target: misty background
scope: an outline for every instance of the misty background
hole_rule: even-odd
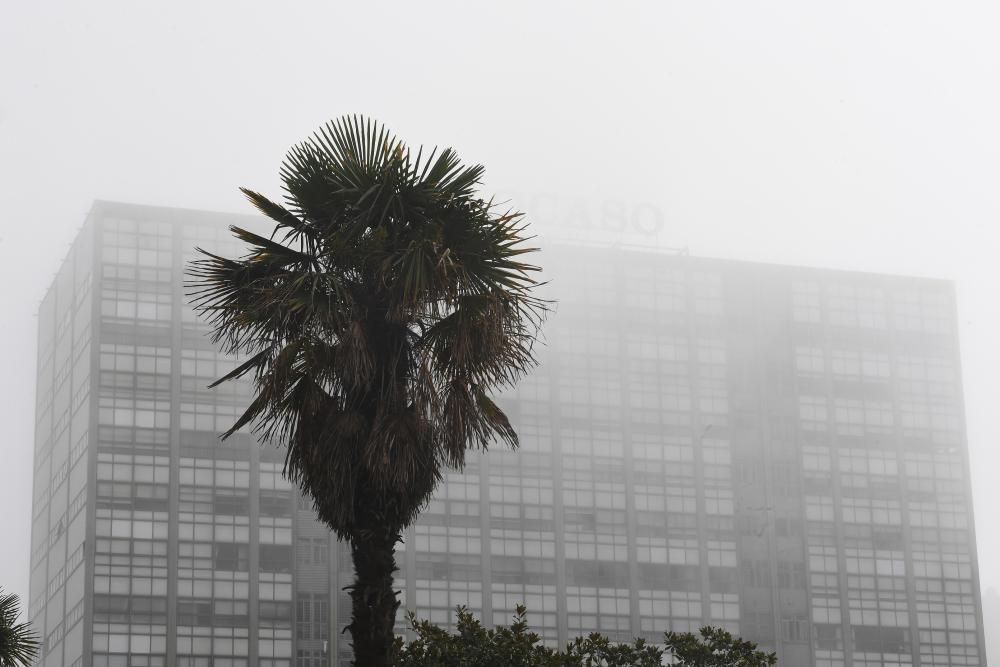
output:
[[[655,209],[665,222],[656,243],[689,248],[692,255],[948,278],[957,288],[982,590],[1000,589],[1000,526],[992,515],[1000,501],[997,400],[1000,395],[1000,231],[1000,88],[1000,5],[984,2],[864,2],[530,3],[421,2],[0,3],[0,283],[3,305],[0,417],[5,429],[0,476],[4,537],[0,552],[0,584],[27,600],[37,307],[94,199],[250,213],[238,185],[279,197],[278,167],[287,148],[333,117],[359,112],[381,120],[411,144],[452,145],[466,162],[486,164],[486,192],[510,193],[537,225],[597,224],[607,210]],[[991,609],[1000,599],[984,595],[988,646],[992,640]]]

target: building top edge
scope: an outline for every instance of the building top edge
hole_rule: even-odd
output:
[[[241,213],[171,206],[143,204],[131,202],[97,199],[93,203],[88,217],[98,217],[114,215],[128,215],[147,216],[156,215],[160,222],[175,222],[182,221],[187,224],[210,223],[217,223],[223,220],[230,220],[259,221],[264,218],[258,214]]]
[[[591,240],[583,241],[552,238],[546,239],[544,229],[534,239],[543,243],[543,251],[550,249],[556,253],[563,251],[611,251],[623,254],[640,255],[646,258],[662,258],[668,261],[689,263],[694,265],[765,270],[777,272],[849,277],[854,276],[860,279],[875,279],[895,281],[920,281],[954,288],[954,279],[914,274],[894,273],[823,266],[812,266],[788,263],[693,255],[685,248],[675,248],[620,243],[610,240],[606,242]],[[266,221],[263,215],[148,204],[99,199],[94,201],[88,218],[115,215],[156,215],[160,222],[183,222],[187,224],[213,224],[242,221],[246,223]]]
[[[543,252],[551,249],[554,255],[562,251],[588,252],[611,251],[624,255],[652,260],[661,259],[667,262],[719,269],[725,268],[800,274],[804,276],[855,278],[862,280],[876,280],[918,282],[954,287],[955,282],[953,278],[907,273],[892,273],[879,271],[756,260],[697,255],[689,254],[688,249],[630,245],[611,242],[604,243],[590,242],[581,243],[570,241],[541,239]]]

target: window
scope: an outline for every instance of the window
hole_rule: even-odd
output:
[[[786,617],[781,620],[781,624],[782,640],[789,642],[804,642],[808,640],[808,635],[807,630],[808,626],[807,619],[800,617]]]
[[[825,373],[825,362],[823,349],[818,347],[814,347],[798,346],[795,352],[795,362],[797,373],[805,375],[821,375]]]
[[[216,570],[242,571],[244,572],[248,570],[248,565],[249,549],[247,544],[235,544],[219,543],[214,546],[214,565]]]
[[[802,323],[819,323],[821,319],[821,304],[819,286],[811,282],[799,282],[792,285],[792,309],[794,321]]]
[[[291,545],[275,544],[261,544],[259,547],[259,564],[260,570],[264,572],[287,573],[291,573],[293,565],[293,553]]]
[[[324,565],[328,562],[329,556],[329,538],[325,537],[309,537],[297,539],[298,560],[304,564],[313,565]]]

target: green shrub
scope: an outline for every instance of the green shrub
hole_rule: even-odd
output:
[[[488,629],[465,608],[459,606],[456,632],[451,632],[427,621],[418,620],[412,612],[407,613],[408,624],[417,637],[408,644],[398,639],[394,651],[394,664],[398,667],[660,667],[664,665],[675,667],[767,667],[777,664],[775,654],[758,651],[755,643],[736,638],[720,628],[704,627],[697,634],[665,632],[663,647],[652,645],[640,638],[629,644],[618,644],[598,633],[592,633],[585,638],[579,636],[562,651],[543,645],[540,636],[529,628],[526,609],[519,605],[511,625]]]

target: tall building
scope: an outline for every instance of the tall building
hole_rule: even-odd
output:
[[[282,477],[283,452],[259,445],[245,432],[222,444],[216,436],[244,407],[251,387],[243,381],[208,391],[207,384],[234,364],[217,353],[184,297],[183,273],[196,245],[238,255],[228,224],[260,225],[255,218],[106,203],[96,203],[39,311],[39,353],[29,616],[43,637],[45,667],[85,665],[96,667],[290,667],[296,652],[320,665],[329,634],[328,533],[309,519],[296,523],[295,516],[312,516]]]
[[[532,625],[553,644],[596,629],[620,640],[718,624],[779,652],[780,665],[827,667],[985,665],[954,303],[951,284],[933,280],[743,263],[622,249],[547,246],[542,256],[559,309],[549,320],[540,368],[502,400],[522,438],[520,451],[472,455],[464,473],[451,473],[400,549],[398,584],[405,608],[446,624],[463,603],[489,623],[506,623],[518,602],[527,604]],[[216,440],[250,396],[246,382],[207,390],[205,386],[233,365],[216,352],[183,297],[182,271],[196,244],[237,255],[227,224],[260,225],[254,218],[99,202],[41,308],[30,614],[45,639],[44,665],[233,667],[342,664],[350,655],[342,629],[351,608],[341,590],[351,577],[345,553],[281,477],[282,454],[243,433],[222,445]]]

